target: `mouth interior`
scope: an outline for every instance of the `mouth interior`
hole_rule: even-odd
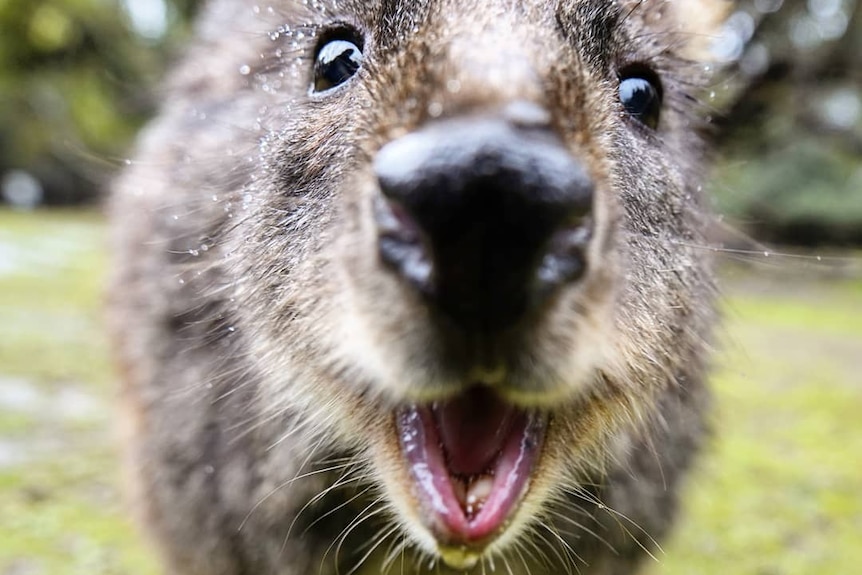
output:
[[[526,491],[543,442],[546,419],[539,414],[512,405],[486,387],[475,387],[458,396],[426,406],[412,405],[400,409],[396,416],[402,452],[410,467],[415,483],[414,490],[431,528],[441,544],[479,544],[498,533],[517,507]]]

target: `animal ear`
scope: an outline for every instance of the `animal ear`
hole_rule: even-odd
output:
[[[666,0],[673,13],[678,29],[688,37],[688,42],[683,51],[684,55],[696,60],[712,60],[711,48],[715,41],[720,36],[722,25],[736,3],[736,0]]]

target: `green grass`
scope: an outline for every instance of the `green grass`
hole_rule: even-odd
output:
[[[120,492],[111,418],[113,392],[101,314],[101,288],[105,267],[103,225],[98,213],[42,212],[27,214],[0,211],[0,386],[0,574],[93,575],[123,574],[144,575],[156,573],[151,555],[144,550],[127,519]]]
[[[804,277],[791,281],[783,276],[736,279],[729,281],[730,297],[726,300],[724,342],[713,383],[718,399],[715,440],[689,486],[685,513],[654,574],[675,575],[749,574],[753,575],[856,574],[862,564],[862,417],[862,280],[813,280]]]
[[[718,399],[715,420],[716,435],[688,486],[684,515],[650,575],[784,575],[807,574],[844,575],[858,572],[862,561],[862,346],[862,282],[858,279],[818,279],[811,274],[787,277],[736,269],[729,275],[722,342],[713,382]],[[154,561],[130,525],[121,499],[111,417],[114,390],[101,317],[101,288],[105,269],[103,224],[98,214],[74,212],[0,213],[0,541],[0,575],[27,573],[55,575],[155,574]]]

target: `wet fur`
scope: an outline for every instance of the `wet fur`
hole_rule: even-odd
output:
[[[197,40],[172,76],[160,117],[143,133],[136,158],[117,183],[112,201],[114,272],[110,293],[113,332],[122,373],[129,481],[139,514],[161,551],[167,572],[188,575],[347,573],[449,573],[434,557],[434,538],[422,527],[394,430],[392,408],[403,401],[439,397],[481,372],[458,334],[434,330],[432,313],[377,262],[369,200],[376,187],[369,163],[382,144],[434,120],[429,109],[445,117],[488,113],[515,99],[531,100],[551,110],[555,130],[596,181],[596,239],[590,248],[588,276],[554,300],[548,312],[519,333],[495,341],[490,355],[507,358],[507,393],[517,402],[554,408],[539,470],[513,523],[474,572],[632,574],[667,532],[675,513],[680,482],[705,434],[704,415],[710,399],[703,380],[713,315],[713,287],[702,235],[707,218],[700,189],[699,93],[704,67],[690,60],[715,22],[679,15],[697,3],[703,15],[724,2],[604,1],[530,2],[431,0],[260,2],[214,0],[203,13]],[[326,96],[308,94],[316,37],[332,22],[348,23],[367,33],[364,66],[353,80]],[[647,63],[659,73],[665,93],[660,129],[655,134],[622,113],[617,96],[616,70],[629,63]]]

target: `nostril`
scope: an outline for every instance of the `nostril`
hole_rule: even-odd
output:
[[[557,231],[550,239],[545,253],[537,272],[538,287],[541,292],[549,292],[561,285],[580,279],[586,269],[585,253],[593,233],[591,218],[587,217],[580,223]]]
[[[415,221],[403,207],[397,202],[379,195],[374,198],[373,211],[378,234],[378,250],[380,258],[385,264],[394,269],[421,293],[430,296],[432,287],[431,283],[432,267],[430,257],[421,239],[421,232]]]
[[[415,244],[420,242],[420,231],[418,225],[401,204],[394,200],[377,195],[374,199],[374,215],[379,235],[383,237],[390,237],[405,243]]]

